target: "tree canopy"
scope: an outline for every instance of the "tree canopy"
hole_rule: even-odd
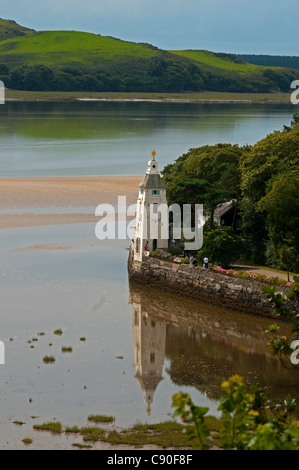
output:
[[[192,205],[202,203],[206,212],[210,217],[212,227],[213,221],[213,214],[218,204],[228,201],[234,198],[238,204],[240,196],[240,160],[242,153],[248,151],[249,147],[239,147],[238,145],[224,144],[211,145],[190,149],[188,153],[180,157],[172,164],[166,165],[162,172],[163,176],[168,188],[168,202],[181,204],[188,203]]]
[[[242,226],[247,242],[247,251],[255,261],[265,262],[265,242],[269,239],[274,242],[273,220],[275,199],[280,208],[280,221],[283,219],[290,225],[296,216],[296,203],[291,214],[288,206],[288,199],[292,197],[288,188],[288,181],[299,175],[299,133],[298,118],[295,114],[290,127],[286,127],[281,131],[275,131],[254,145],[248,153],[244,154],[241,159],[241,179],[242,201],[241,205],[242,211]],[[276,221],[279,221],[276,214]],[[286,211],[284,216],[282,211]]]
[[[204,257],[208,257],[209,261],[215,264],[217,264],[225,268],[229,267],[233,263],[239,259],[244,250],[244,243],[241,237],[237,235],[231,227],[225,226],[223,227],[219,226],[210,231],[205,235],[203,245],[197,256],[197,261],[199,265],[202,265]]]
[[[241,217],[241,234],[245,241],[243,254],[246,258],[258,263],[283,269],[291,267],[295,272],[299,272],[299,115],[295,113],[289,127],[285,125],[281,131],[274,131],[252,146],[242,146],[223,143],[193,148],[178,158],[174,163],[166,165],[162,173],[167,186],[168,202],[181,204],[188,203],[192,205],[203,203],[206,214],[210,217],[210,229],[214,228],[213,217],[217,205],[233,199],[235,203],[235,211],[239,210]]]

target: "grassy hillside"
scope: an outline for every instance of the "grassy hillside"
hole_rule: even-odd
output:
[[[189,62],[202,65],[205,69],[218,69],[222,71],[241,73],[258,73],[266,68],[237,60],[235,56],[227,54],[220,55],[209,51],[192,50],[172,51],[166,52],[148,44],[135,43],[85,32],[69,31],[42,31],[38,32],[30,30],[21,37],[21,33],[27,29],[15,24],[16,37],[11,29],[11,38],[4,40],[0,38],[0,57],[1,63],[14,66],[26,64],[30,65],[43,64],[48,66],[72,64],[98,66],[104,66],[119,62],[126,62],[133,59],[147,59],[160,56],[167,56],[177,61],[183,58]],[[0,20],[0,37],[1,38],[2,25],[5,20]]]
[[[82,66],[93,65],[104,65],[138,58],[147,59],[161,54],[163,52],[148,45],[133,43],[89,33],[72,31],[44,31],[40,32],[36,32],[29,36],[13,38],[6,40],[0,42],[0,61],[9,65],[21,65],[26,64],[30,65],[41,64],[49,66],[57,65],[76,64]]]
[[[291,81],[297,78],[296,70],[261,66],[243,62],[234,55],[195,50],[181,51],[165,51],[149,44],[131,42],[90,33],[75,31],[35,31],[21,26],[10,20],[0,20],[0,78],[8,88],[33,91],[52,91],[129,92],[172,93],[209,91],[235,93],[254,93],[285,92],[289,91]]]
[[[243,61],[236,59],[235,55],[227,54],[219,54],[208,51],[202,50],[184,50],[180,51],[170,51],[182,57],[184,57],[201,64],[221,70],[235,72],[243,74],[250,73],[258,73],[267,68],[252,64],[243,62]]]
[[[29,35],[33,34],[34,30],[18,25],[15,21],[2,19],[0,17],[0,41],[20,36]]]

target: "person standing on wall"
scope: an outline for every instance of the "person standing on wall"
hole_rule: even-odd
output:
[[[208,268],[208,263],[209,261],[207,257],[205,257],[204,260],[204,268]]]

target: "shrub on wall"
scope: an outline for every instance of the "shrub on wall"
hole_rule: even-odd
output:
[[[218,264],[222,267],[225,268],[240,258],[244,250],[244,243],[242,239],[239,235],[236,235],[232,227],[225,226],[223,227],[219,227],[208,232],[204,239],[203,245],[197,256],[197,261],[199,265],[202,265],[204,257],[208,257],[210,262],[214,264]]]

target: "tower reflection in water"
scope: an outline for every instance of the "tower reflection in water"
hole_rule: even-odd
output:
[[[145,403],[147,403],[147,412],[150,413],[153,400],[154,393],[160,381],[163,380],[162,374],[164,365],[166,338],[166,321],[158,321],[150,315],[146,311],[139,295],[135,292],[131,297],[133,312],[134,351],[134,361],[136,369],[136,377],[140,384],[143,394]]]
[[[193,387],[213,400],[219,400],[221,395],[221,382],[235,374],[242,375],[249,385],[259,384],[266,388],[269,397],[273,399],[285,398],[289,394],[299,401],[299,371],[285,369],[278,359],[272,356],[268,348],[269,338],[265,332],[272,320],[229,310],[223,308],[186,299],[176,295],[130,282],[130,302],[132,306],[132,322],[134,341],[134,361],[136,372],[135,377],[139,382],[149,414],[154,402],[154,394],[158,394],[159,384],[165,378],[171,381],[171,393],[177,392],[179,387]],[[288,334],[289,328],[286,323],[279,323],[281,334]],[[167,367],[163,367],[167,358]]]

